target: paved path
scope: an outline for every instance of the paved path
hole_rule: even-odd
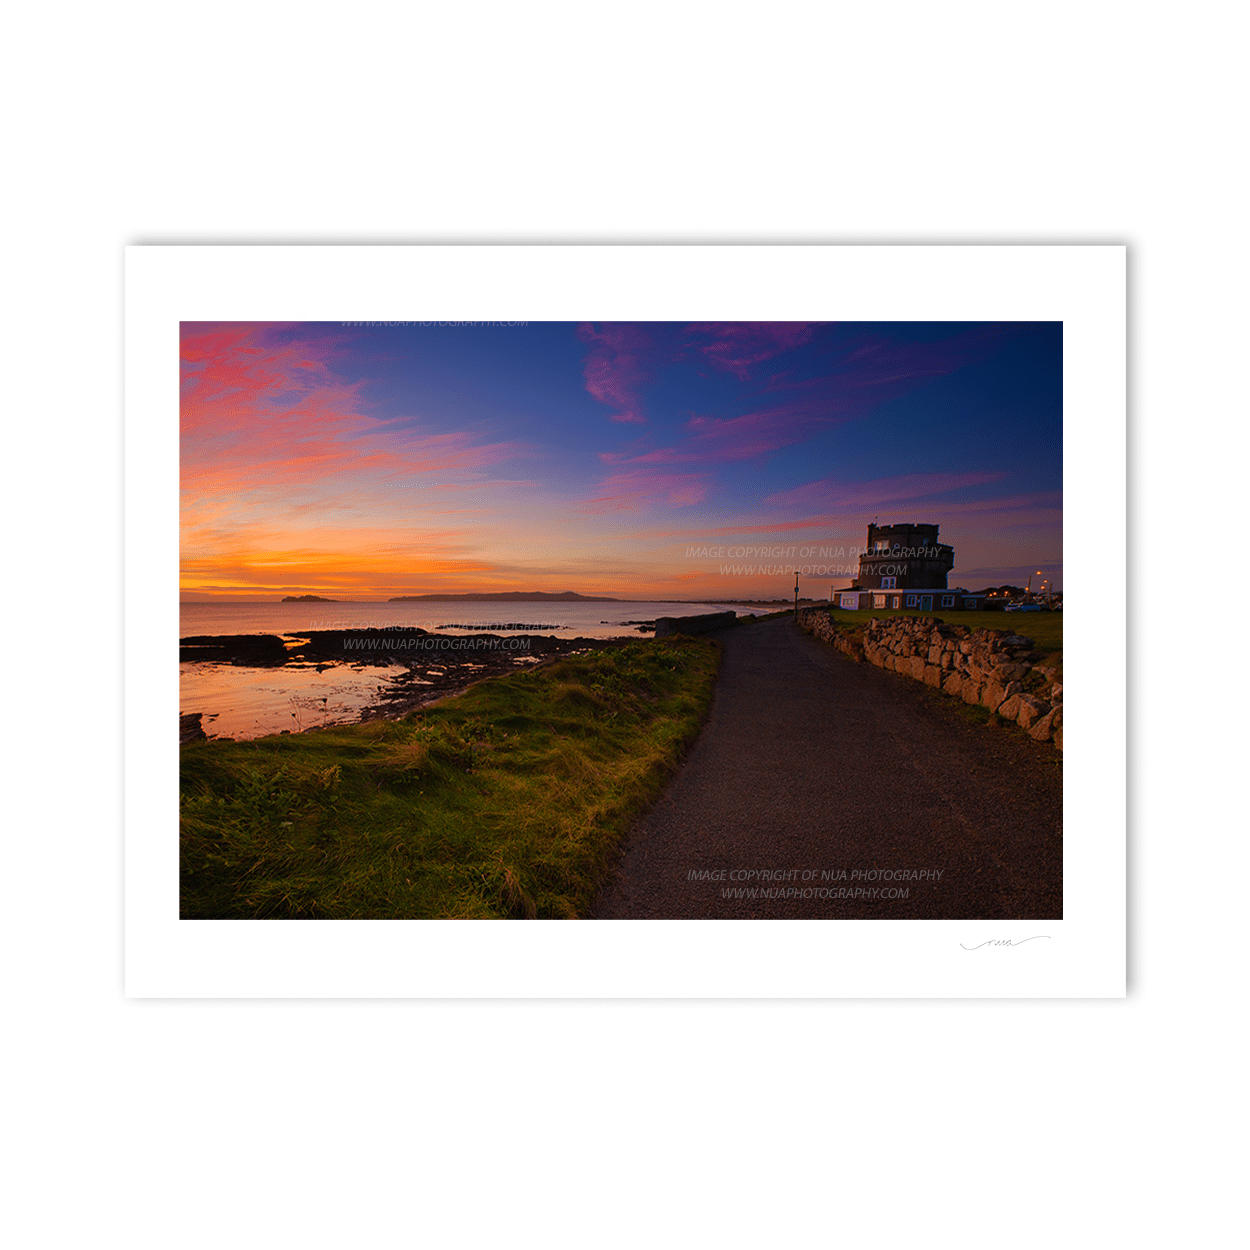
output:
[[[629,836],[616,878],[599,898],[598,918],[703,918],[1056,919],[1062,916],[1062,758],[1053,745],[1035,743],[1016,730],[973,723],[960,703],[908,678],[854,661],[799,630],[789,617],[723,630],[724,656],[710,719],[680,774]],[[905,897],[748,897],[762,888],[774,890],[906,889]],[[691,879],[691,871],[722,875],[724,879]],[[766,881],[762,872],[793,874]]]

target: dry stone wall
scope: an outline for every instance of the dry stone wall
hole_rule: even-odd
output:
[[[801,627],[858,660],[908,676],[972,704],[978,704],[1015,723],[1040,742],[1052,741],[1062,751],[1062,686],[1056,679],[1056,669],[1043,665],[1031,639],[1002,630],[970,629],[925,617],[911,618],[871,619],[860,629],[850,633],[836,628],[827,610],[811,609],[798,614]]]

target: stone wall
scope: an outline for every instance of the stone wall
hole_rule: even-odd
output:
[[[659,638],[677,633],[688,635],[700,634],[732,625],[736,620],[736,612],[731,610],[720,613],[681,617],[666,617],[658,618],[655,623],[655,637]]]
[[[809,609],[798,614],[801,627],[856,659],[908,676],[950,695],[984,707],[1019,726],[1039,742],[1052,741],[1062,751],[1062,687],[1053,668],[1041,664],[1032,640],[1005,630],[970,629],[925,617],[872,619],[851,633],[835,627],[827,609]]]

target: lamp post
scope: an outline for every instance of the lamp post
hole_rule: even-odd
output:
[[[797,623],[799,583],[799,574],[796,569],[795,576],[794,603],[794,618]]]

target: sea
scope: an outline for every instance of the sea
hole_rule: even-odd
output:
[[[636,626],[663,616],[680,616],[734,610],[741,616],[766,613],[775,609],[750,605],[640,601],[594,602],[428,600],[417,602],[362,601],[315,603],[260,601],[183,602],[180,607],[180,636],[272,634],[293,642],[310,631],[406,627],[452,635],[530,633],[566,638],[650,637]],[[203,714],[202,728],[209,736],[242,739],[356,721],[396,676],[408,670],[397,661],[393,668],[347,663],[289,663],[279,668],[249,668],[198,660],[180,664],[180,711]]]

